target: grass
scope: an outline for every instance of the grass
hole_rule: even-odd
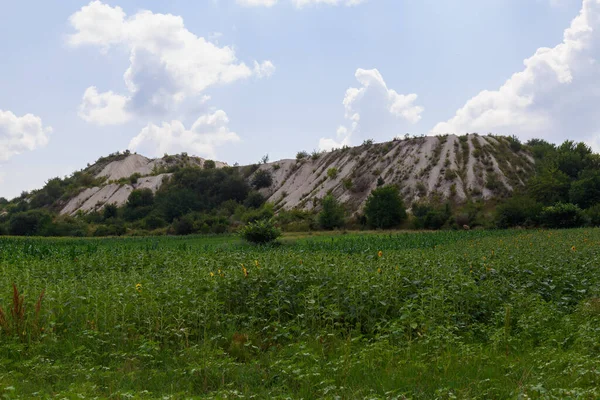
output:
[[[480,398],[596,399],[600,397],[600,229],[553,231],[487,231],[286,236],[280,246],[254,247],[231,237],[79,239],[0,238],[0,303],[6,324],[0,323],[0,396],[7,398],[372,398],[425,399]],[[15,303],[22,304],[22,311],[12,313]]]

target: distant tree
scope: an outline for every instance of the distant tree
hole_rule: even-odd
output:
[[[118,214],[118,209],[116,205],[114,204],[106,204],[104,207],[103,212],[103,216],[104,220],[107,220],[111,218],[116,218]]]
[[[596,170],[586,170],[581,174],[580,178],[572,183],[569,193],[570,202],[576,204],[580,207],[585,209],[590,207],[597,203],[600,203],[600,172]]]
[[[368,223],[372,227],[382,229],[388,229],[398,225],[406,218],[406,211],[402,199],[400,198],[398,188],[392,185],[386,185],[378,188],[372,191],[366,202],[365,209],[365,213]]]
[[[154,202],[154,195],[151,189],[145,188],[143,189],[137,189],[132,191],[129,196],[126,205],[129,208],[134,208],[152,206]]]
[[[43,235],[45,234],[44,230],[52,223],[52,217],[48,212],[41,210],[32,210],[30,211],[22,212],[12,215],[9,221],[9,234],[17,236],[24,236]]]
[[[324,229],[329,230],[336,228],[342,227],[344,223],[344,210],[342,206],[338,201],[333,195],[328,195],[322,199],[322,210],[318,216],[319,225]]]
[[[585,221],[583,212],[577,205],[568,203],[558,203],[554,205],[543,209],[540,218],[543,225],[549,228],[573,228],[582,226]]]
[[[205,160],[203,164],[203,168],[206,169],[214,169],[216,168],[216,164],[215,161],[211,160]]]
[[[559,202],[564,202],[568,201],[569,196],[570,180],[566,173],[555,168],[548,168],[538,173],[528,181],[528,188],[529,192],[534,199],[542,204],[549,205]]]
[[[254,186],[254,188],[259,189],[269,187],[272,185],[273,181],[272,175],[269,171],[265,170],[258,170],[255,174],[252,180],[252,186]]]
[[[2,197],[0,197],[0,205],[4,205],[8,204],[8,200],[6,198]]]
[[[261,220],[249,223],[240,230],[241,237],[248,241],[252,243],[259,244],[266,244],[274,241],[281,235],[281,231],[277,228],[275,226],[272,220]]]
[[[267,164],[269,161],[269,155],[267,154],[265,155],[261,158],[261,163],[263,164]]]
[[[244,201],[244,206],[248,208],[252,208],[256,209],[261,207],[265,202],[265,199],[263,195],[256,191],[251,191],[248,195],[248,196]]]
[[[496,225],[500,228],[506,228],[520,226],[536,225],[543,207],[544,206],[530,197],[521,195],[516,195],[497,206],[495,215]]]

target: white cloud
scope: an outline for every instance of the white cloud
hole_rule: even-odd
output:
[[[255,7],[259,6],[266,7],[271,7],[277,4],[278,0],[236,0],[237,4],[248,7]]]
[[[218,110],[213,113],[204,115],[198,118],[189,130],[179,121],[163,122],[161,127],[150,123],[135,137],[130,142],[128,149],[143,152],[152,156],[161,156],[165,153],[172,153],[189,152],[193,154],[210,158],[215,158],[216,148],[227,144],[239,142],[240,138],[235,132],[231,132],[228,127],[229,121],[227,114],[223,110]]]
[[[600,97],[600,66],[599,62],[600,50],[600,0],[583,0],[581,12],[564,32],[563,42],[552,48],[539,48],[534,55],[524,61],[525,68],[511,77],[496,91],[483,91],[471,99],[448,121],[439,123],[432,129],[432,133],[462,133],[469,132],[509,134],[516,134],[523,138],[540,137],[553,141],[557,141],[568,138],[594,143],[598,142],[598,126],[600,119],[597,108]]]
[[[379,71],[375,69],[368,70],[358,69],[355,74],[357,81],[361,84],[360,88],[351,87],[346,92],[343,102],[345,110],[345,118],[350,122],[350,127],[340,126],[337,131],[335,139],[322,138],[319,142],[319,148],[325,150],[350,144],[353,137],[357,132],[372,136],[377,135],[398,134],[398,119],[403,120],[411,124],[415,124],[420,121],[423,108],[414,104],[417,99],[417,94],[403,95],[388,87]]]
[[[93,118],[86,112],[82,113],[93,122],[105,121],[111,118],[103,118],[107,113],[114,116],[116,107],[125,101],[126,113],[142,115],[154,115],[164,113],[172,109],[188,98],[197,96],[212,86],[230,83],[253,76],[262,77],[271,75],[275,68],[271,61],[255,62],[254,69],[237,59],[233,48],[227,46],[221,47],[202,37],[197,36],[186,28],[181,17],[168,14],[157,14],[150,11],[141,11],[128,18],[120,7],[112,7],[99,1],[92,1],[71,16],[69,20],[76,32],[68,37],[68,43],[75,47],[87,45],[100,47],[104,53],[117,45],[130,53],[130,65],[124,74],[124,80],[130,93],[121,95],[110,92],[94,95],[91,99],[101,103],[98,113],[103,117]],[[124,111],[120,113],[121,122],[125,120]],[[88,111],[89,106],[84,103],[81,107]]]
[[[92,86],[85,91],[79,111],[79,116],[86,121],[102,125],[122,124],[131,118],[131,114],[125,109],[129,98],[114,93],[110,91],[99,94],[96,87]]]
[[[44,146],[49,142],[49,135],[52,131],[52,127],[44,127],[41,118],[31,114],[27,114],[21,117],[17,117],[13,112],[0,110],[0,161],[6,161],[12,157],[25,151],[31,151]]]

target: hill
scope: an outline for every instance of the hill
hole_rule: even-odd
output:
[[[365,212],[365,205],[376,188],[389,185],[408,211],[408,219],[401,225],[402,216],[393,226],[418,229],[459,228],[465,225],[488,227],[529,226],[574,226],[600,224],[600,157],[585,144],[567,141],[558,146],[535,138],[523,144],[515,137],[469,134],[404,138],[382,143],[367,141],[357,147],[346,147],[328,152],[298,152],[296,158],[269,162],[240,166],[181,154],[152,159],[128,152],[110,154],[68,177],[50,179],[44,187],[11,200],[0,199],[0,234],[27,235],[89,235],[218,233],[237,230],[239,226],[253,221],[273,218],[282,229],[303,231],[344,226],[351,229],[374,226]],[[326,224],[316,216],[327,208],[335,211],[334,223]]]

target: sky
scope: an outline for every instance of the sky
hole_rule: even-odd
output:
[[[525,140],[536,137],[559,143],[567,139],[582,141],[600,150],[600,63],[600,0],[198,0],[144,1],[132,0],[74,1],[1,0],[0,11],[0,197],[12,198],[24,191],[42,187],[49,178],[66,176],[107,154],[128,149],[152,158],[181,152],[235,164],[255,163],[268,153],[270,160],[294,158],[298,151],[326,150],[345,145],[360,145],[366,138],[380,142],[406,135],[469,133],[515,135]]]

